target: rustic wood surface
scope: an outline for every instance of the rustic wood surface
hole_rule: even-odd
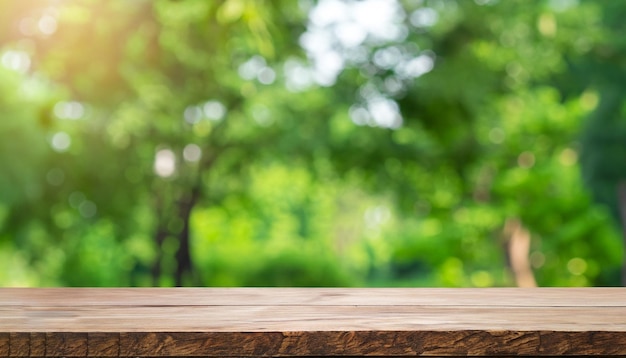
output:
[[[48,289],[0,289],[0,357],[45,356],[135,357],[140,356],[212,356],[216,357],[273,356],[540,356],[567,355],[626,356],[626,288],[565,289],[550,288],[534,289],[302,289],[232,288],[219,289],[189,288],[163,289],[90,289],[52,288]]]

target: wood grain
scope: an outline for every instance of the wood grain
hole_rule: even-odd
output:
[[[373,356],[558,356],[626,356],[626,288],[576,289],[247,289],[0,289],[0,357],[44,356],[69,357],[131,357],[194,356],[217,357]]]
[[[39,289],[19,288],[2,288],[0,292],[0,307],[13,306],[37,306],[72,307],[77,306],[196,306],[219,305],[252,305],[256,306],[295,305],[317,306],[336,305],[402,305],[455,306],[459,305],[474,306],[571,306],[575,307],[588,306],[624,306],[624,288],[542,288],[538,289],[502,288],[479,289],[467,288],[353,288],[349,289],[335,288],[273,288],[269,290],[257,288],[178,288],[174,289],[152,288],[54,288]]]

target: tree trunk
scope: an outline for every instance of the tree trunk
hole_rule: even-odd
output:
[[[531,238],[530,234],[526,228],[524,228],[520,220],[516,218],[511,218],[506,221],[503,233],[505,237],[507,257],[509,266],[518,287],[537,287],[535,278],[530,264],[529,257]]]
[[[195,186],[190,192],[188,196],[180,201],[178,213],[179,217],[183,222],[183,226],[181,231],[179,234],[179,247],[176,255],[177,265],[175,275],[175,285],[178,287],[183,286],[184,282],[183,281],[186,274],[193,274],[192,269],[192,264],[190,252],[190,218],[192,210],[196,203],[200,195],[199,187]]]
[[[160,285],[160,280],[162,272],[163,250],[163,244],[169,234],[165,220],[166,215],[162,197],[158,194],[156,197],[155,203],[157,219],[157,228],[154,234],[154,242],[156,246],[156,256],[152,268],[152,286],[157,287]]]
[[[161,275],[161,267],[163,255],[162,247],[165,240],[168,234],[166,229],[160,221],[157,230],[155,234],[156,254],[155,262],[153,263],[152,272],[152,285],[156,287],[159,286],[159,283]]]

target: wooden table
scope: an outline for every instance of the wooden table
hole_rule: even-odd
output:
[[[0,356],[91,356],[95,357],[142,356],[211,356],[215,357],[322,356],[521,356],[585,355],[626,356],[626,288],[568,289],[271,289],[247,288],[210,289],[198,288],[156,289],[59,289],[0,289]]]

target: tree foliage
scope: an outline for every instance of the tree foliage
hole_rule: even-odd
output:
[[[538,1],[531,6],[523,1],[321,1],[77,0],[45,3],[32,0],[0,4],[0,137],[0,256],[0,283],[10,285],[282,285],[315,286],[376,285],[497,286],[514,284],[503,231],[506,221],[518,218],[531,234],[530,262],[539,285],[617,285],[623,246],[609,215],[618,217],[616,187],[623,179],[622,69],[619,13],[626,10],[624,5],[586,1]],[[591,196],[613,209],[592,202]]]

